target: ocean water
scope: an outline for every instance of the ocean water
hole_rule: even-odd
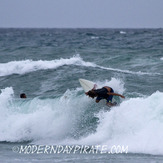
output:
[[[116,163],[123,162],[128,163],[147,162],[156,163],[163,162],[163,53],[163,29],[0,29],[0,162],[111,162]],[[86,97],[78,81],[79,77],[95,82],[100,87],[105,86],[109,86],[113,88],[115,92],[122,94],[127,98],[123,99],[116,97],[115,98],[119,105],[110,109],[106,106],[104,100],[97,104],[94,100]],[[48,145],[49,149],[53,146],[67,148],[65,146],[78,147],[82,150],[76,151],[51,153],[44,150]],[[128,149],[123,152],[108,153],[112,147]],[[95,151],[89,152],[92,146],[98,146],[102,147]],[[20,99],[19,96],[23,92],[27,94],[27,99]],[[90,147],[86,151],[82,148],[86,146]],[[34,146],[38,152],[31,151]],[[39,145],[42,150],[38,150]],[[105,146],[105,150],[101,149]]]

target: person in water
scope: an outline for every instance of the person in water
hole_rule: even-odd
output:
[[[25,93],[21,93],[20,96],[20,98],[27,98],[26,94]]]
[[[106,87],[100,88],[102,89],[97,89],[93,88],[93,89],[85,93],[87,95],[92,98],[97,97],[96,100],[97,104],[101,99],[106,99],[107,101],[106,105],[109,106],[113,106],[116,104],[112,103],[112,100],[113,96],[121,96],[119,97],[124,98],[126,97],[120,94],[114,93],[114,90],[110,87],[104,86]]]

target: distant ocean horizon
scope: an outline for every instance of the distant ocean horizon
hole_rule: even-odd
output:
[[[0,29],[21,29],[19,30],[24,29],[32,29],[30,30],[35,29],[40,30],[44,29],[48,30],[49,29],[55,30],[59,29],[60,30],[64,30],[64,29],[66,30],[75,29],[73,30],[77,29],[82,30],[86,29],[91,30],[146,30],[144,29],[149,30],[158,30],[163,29],[163,27],[31,27],[33,26],[29,27],[25,27],[21,26],[23,27],[6,26],[7,27],[0,27]]]
[[[74,28],[0,28],[0,162],[108,162],[112,162],[116,163],[123,162],[127,163],[146,162],[163,162],[163,100],[163,28]],[[81,87],[77,79],[82,78],[95,82],[99,87],[108,86],[112,87],[116,93],[123,94],[126,98],[122,99],[118,97],[113,98],[119,105],[110,109],[106,106],[104,100],[97,104],[94,99],[88,98]],[[50,150],[50,147],[63,147],[66,151],[66,146],[74,147],[79,147],[77,153],[70,152],[69,154],[63,151],[57,154],[44,152],[39,154],[35,152],[31,153],[30,149],[34,150],[40,145],[40,151]],[[112,147],[120,149],[125,148],[124,152],[109,153]],[[99,145],[98,153],[88,152],[93,147]],[[21,92],[27,94],[27,99],[20,99]],[[21,149],[28,147],[26,152]],[[90,146],[86,151],[85,146]]]

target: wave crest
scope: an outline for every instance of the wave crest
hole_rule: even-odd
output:
[[[87,62],[83,60],[80,56],[81,55],[76,55],[72,57],[67,59],[59,58],[61,59],[58,59],[49,61],[45,60],[41,60],[35,61],[31,60],[13,61],[6,63],[0,63],[0,76],[6,76],[14,74],[24,74],[35,71],[42,70],[52,69],[56,69],[62,66],[67,65],[72,65],[90,67],[95,67],[101,69],[118,72],[123,73],[133,74],[140,75],[157,75],[160,73],[152,73],[144,72],[138,71],[140,72],[135,72],[127,70],[123,70],[101,66],[91,62]]]

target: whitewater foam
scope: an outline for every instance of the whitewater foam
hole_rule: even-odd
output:
[[[7,88],[1,91],[0,97],[0,101],[3,102],[0,108],[0,141],[18,142],[29,141],[45,140],[51,138],[56,144],[60,140],[70,136],[78,121],[79,116],[86,106],[90,101],[87,97],[83,95],[80,97],[78,96],[74,101],[74,97],[78,91],[78,90],[71,91],[67,90],[63,96],[59,98],[53,99],[46,99],[42,100],[37,98],[24,100],[20,99],[15,99],[13,95],[13,88]]]
[[[126,32],[124,31],[120,31],[120,34],[126,34]]]
[[[53,99],[46,98],[44,99],[35,98],[31,99],[18,99],[14,97],[14,92],[11,87],[7,88],[1,90],[0,99],[1,103],[0,112],[0,141],[12,141],[10,142],[32,141],[36,142],[37,141],[44,143],[46,139],[48,143],[49,142],[56,143],[67,138],[73,137],[75,135],[80,135],[81,130],[82,132],[81,124],[84,123],[82,118],[85,114],[85,112],[89,113],[93,115],[92,109],[96,104],[93,99],[86,97],[83,90],[81,87],[73,90],[68,90],[60,97]],[[104,85],[114,83],[114,87],[122,87],[121,90],[123,90],[123,86],[118,79],[112,78],[112,81],[97,82],[99,83],[104,86]],[[87,135],[92,131],[88,131]],[[90,119],[84,119],[87,121]]]
[[[138,153],[159,154],[163,154],[163,145],[162,140],[163,134],[162,130],[163,126],[163,92],[157,92],[146,98],[134,98],[128,99],[120,104],[121,105],[114,108],[109,112],[102,111],[98,114],[99,120],[99,124],[97,128],[97,132],[77,141],[72,143],[91,144],[96,144],[112,146],[115,145],[123,145],[128,146],[130,153]]]
[[[118,106],[112,108],[110,112],[103,109],[104,106],[95,103],[93,99],[87,97],[81,88],[77,88],[73,90],[68,90],[60,97],[53,99],[45,98],[47,99],[41,99],[37,98],[24,100],[15,98],[13,89],[10,87],[1,90],[0,99],[1,103],[0,110],[0,141],[18,142],[29,141],[33,143],[44,144],[46,143],[51,144],[64,144],[105,145],[109,146],[118,145],[124,145],[128,147],[130,153],[140,153],[159,154],[163,154],[163,145],[162,140],[163,134],[162,130],[163,126],[163,93],[158,91],[147,97],[128,98]],[[112,78],[111,81],[103,81],[105,82],[95,81],[99,86],[110,85],[115,89],[119,90],[119,93],[123,93],[125,90],[123,82],[118,79]],[[92,114],[94,117],[99,119],[97,124],[93,123],[88,123],[90,120]],[[80,134],[81,130],[86,131],[84,134]],[[89,127],[93,125],[94,129],[92,131]],[[83,117],[87,118],[83,124]],[[82,130],[86,127],[89,128],[86,130]],[[74,138],[74,134],[79,136]]]
[[[124,82],[120,79],[115,78],[111,78],[111,80],[97,81],[94,82],[98,85],[98,88],[100,88],[104,86],[109,86],[113,88],[115,92],[120,93],[118,94],[123,94],[125,91]]]
[[[142,71],[135,72],[128,70],[123,70],[112,68],[105,67],[101,66],[96,66],[102,69],[114,71],[124,73],[130,74],[141,75],[158,75],[161,73],[155,73],[141,72]]]
[[[97,65],[94,63],[90,62],[86,62],[79,56],[81,55],[76,55],[72,57],[67,59],[59,58],[61,59],[58,59],[49,61],[45,60],[41,60],[35,61],[31,60],[13,61],[6,63],[0,63],[0,76],[5,76],[15,74],[24,74],[35,71],[42,70],[52,69],[56,69],[62,66],[67,65],[72,65],[90,67],[95,67],[106,70],[118,72],[125,73],[140,75],[155,75],[160,73],[150,73],[144,72],[138,71],[140,72],[135,72],[127,70],[123,70],[112,68],[105,67]]]
[[[17,61],[13,61],[6,63],[1,63],[0,66],[0,76],[4,76],[14,74],[23,74],[39,70],[54,69],[55,69],[62,66],[67,65],[78,65],[89,66],[93,66],[95,65],[89,62],[84,62],[78,55],[68,59],[62,59],[64,58],[49,61],[43,60],[36,61],[30,60]]]

